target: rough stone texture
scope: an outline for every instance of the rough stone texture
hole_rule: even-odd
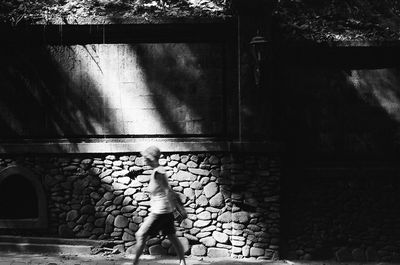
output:
[[[125,241],[134,241],[135,239],[135,238],[132,234],[125,232],[124,234],[123,232],[122,240]]]
[[[198,220],[194,222],[194,227],[196,227],[200,228],[208,226],[211,222],[211,220]]]
[[[336,259],[340,262],[352,261],[352,254],[348,248],[344,247],[343,247],[336,251]]]
[[[209,257],[216,258],[229,257],[230,255],[230,254],[229,250],[225,249],[217,248],[208,248],[207,256]]]
[[[149,250],[149,254],[154,255],[163,255],[167,254],[167,250],[160,245],[152,245],[154,246],[150,246],[148,250]]]
[[[278,192],[279,188],[279,167],[273,159],[261,156],[237,156],[218,154],[205,154],[199,153],[195,155],[167,154],[163,157],[173,188],[185,203],[190,217],[177,225],[177,235],[185,247],[185,252],[200,256],[226,257],[233,255],[255,258],[259,256],[267,257],[259,253],[265,251],[271,258],[279,252],[280,222],[280,208]],[[134,234],[149,213],[150,203],[147,191],[148,179],[151,173],[150,169],[137,154],[117,155],[110,154],[105,157],[79,158],[72,159],[60,157],[47,158],[46,167],[42,166],[42,159],[34,159],[28,163],[23,163],[26,167],[46,173],[44,185],[47,193],[50,225],[49,233],[65,237],[117,240],[125,242],[117,247],[131,253],[135,241]],[[171,244],[167,239],[152,238],[146,251],[155,254],[175,253]],[[11,159],[7,162],[0,159],[0,164],[5,166],[16,162]],[[231,192],[231,184],[241,188],[240,192]],[[366,258],[372,256],[365,253]],[[131,174],[127,175],[127,169]]]
[[[74,235],[74,233],[71,228],[70,228],[66,225],[60,225],[58,231],[58,235],[61,237],[67,238],[75,236]]]
[[[366,260],[366,258],[364,250],[360,248],[355,248],[357,249],[353,249],[352,253],[352,257],[354,261],[361,262],[365,262]]]
[[[212,234],[213,237],[217,242],[222,243],[227,243],[229,239],[227,234],[216,231],[215,230]]]
[[[69,222],[69,221],[73,221],[78,218],[79,214],[77,210],[72,210],[68,212],[66,217],[66,221]]]
[[[211,173],[209,172],[211,171],[202,169],[194,168],[189,168],[189,172],[190,172],[196,175],[205,176],[207,176]]]
[[[173,181],[174,180],[181,181],[194,181],[196,180],[196,176],[191,173],[184,171],[178,171],[177,173],[172,176]]]
[[[209,202],[210,206],[219,208],[223,206],[224,204],[224,199],[222,194],[220,193],[217,194],[210,199]]]
[[[223,213],[223,214],[219,216],[217,220],[223,223],[230,223],[232,220],[232,213],[230,212],[227,212]]]
[[[356,172],[350,169],[342,168],[339,176],[329,170],[320,169],[316,172],[300,181],[293,181],[288,190],[290,194],[288,213],[288,225],[293,233],[289,234],[289,242],[290,252],[293,257],[303,259],[308,252],[314,260],[315,258],[326,259],[332,258],[342,261],[372,262],[377,261],[394,261],[396,254],[399,250],[397,246],[398,237],[391,232],[396,230],[389,220],[393,220],[392,216],[400,216],[400,209],[391,207],[389,201],[396,202],[400,201],[399,193],[386,187],[395,186],[391,176],[366,170],[362,172]],[[276,238],[280,230],[274,230],[272,237]],[[305,206],[313,202],[312,210]],[[334,246],[326,242],[339,242]],[[321,179],[321,176],[325,176],[331,174],[328,178]],[[270,206],[277,203],[273,201],[269,201]]]
[[[210,198],[215,195],[218,191],[218,185],[214,182],[212,182],[208,184],[204,187],[204,193],[207,198]]]
[[[204,211],[200,213],[197,215],[197,218],[200,220],[207,220],[211,219],[211,213],[207,211]]]
[[[201,195],[197,198],[196,203],[201,207],[207,206],[209,202],[206,196],[202,195]]]
[[[261,256],[263,256],[265,252],[265,250],[261,248],[251,247],[250,250],[250,256],[256,257]]]
[[[205,256],[207,253],[207,249],[204,245],[200,244],[196,244],[198,245],[193,245],[191,249],[191,255],[196,256]]]
[[[125,216],[119,215],[115,218],[114,223],[115,227],[122,228],[126,227],[128,225],[129,221]]]
[[[249,217],[247,212],[242,211],[240,212],[236,212],[232,214],[232,221],[234,222],[243,223],[247,223],[249,221]]]
[[[200,239],[200,242],[204,244],[205,246],[210,247],[211,247],[216,245],[216,240],[212,237],[207,237]]]

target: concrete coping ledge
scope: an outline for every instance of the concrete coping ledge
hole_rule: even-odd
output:
[[[273,153],[282,151],[282,144],[265,141],[234,141],[220,140],[208,138],[125,138],[121,139],[94,139],[76,142],[67,140],[31,141],[13,142],[0,142],[0,154],[26,154],[30,153],[34,154],[43,153],[43,154],[50,153],[124,153],[139,152],[151,145],[155,145],[159,147],[162,152],[250,152]]]

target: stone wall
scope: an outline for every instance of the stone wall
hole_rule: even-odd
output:
[[[355,261],[360,262],[383,261],[400,262],[399,240],[400,236],[400,211],[398,205],[400,201],[398,171],[387,171],[380,169],[372,173],[367,170],[341,169],[343,170],[322,169],[318,171],[309,171],[296,179],[292,179],[286,185],[285,222],[284,226],[288,236],[288,258],[295,259],[336,259],[340,261]]]
[[[179,193],[189,214],[187,219],[177,224],[178,228],[177,234],[183,244],[187,255],[221,257],[227,256],[240,257],[252,257],[262,259],[278,259],[280,231],[280,208],[279,189],[280,169],[279,160],[265,156],[245,155],[235,155],[224,153],[207,154],[203,153],[164,154],[160,163],[166,167],[172,188]],[[149,212],[149,197],[146,191],[151,172],[150,168],[144,165],[143,159],[136,154],[114,155],[116,154],[93,156],[55,156],[4,158],[0,160],[1,167],[19,165],[28,168],[41,177],[48,196],[49,234],[55,236],[113,240],[119,250],[130,251],[134,244],[134,235]],[[152,254],[165,254],[174,252],[169,241],[161,235],[148,241],[146,251]]]

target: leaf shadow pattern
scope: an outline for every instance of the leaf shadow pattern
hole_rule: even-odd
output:
[[[98,81],[86,73],[80,60],[71,47],[61,46],[51,46],[37,45],[29,46],[22,44],[12,46],[5,44],[2,49],[2,61],[0,65],[0,81],[3,86],[3,95],[0,100],[0,137],[9,141],[23,141],[23,139],[35,139],[62,138],[71,139],[88,136],[100,136],[105,133],[117,133],[118,129],[109,123],[104,122],[106,116],[113,118],[114,114],[110,110],[98,86]],[[57,62],[55,54],[63,60]],[[71,64],[64,64],[67,60]]]
[[[144,74],[147,87],[152,97],[153,104],[160,115],[165,126],[171,135],[222,135],[224,128],[223,100],[224,86],[223,81],[224,71],[223,44],[155,43],[131,44],[132,53],[138,57],[138,63]]]

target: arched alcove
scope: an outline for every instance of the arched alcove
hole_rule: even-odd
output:
[[[10,166],[0,171],[0,228],[17,228],[22,229],[43,228],[47,228],[47,204],[45,192],[39,179],[34,173],[27,169],[19,166]]]

